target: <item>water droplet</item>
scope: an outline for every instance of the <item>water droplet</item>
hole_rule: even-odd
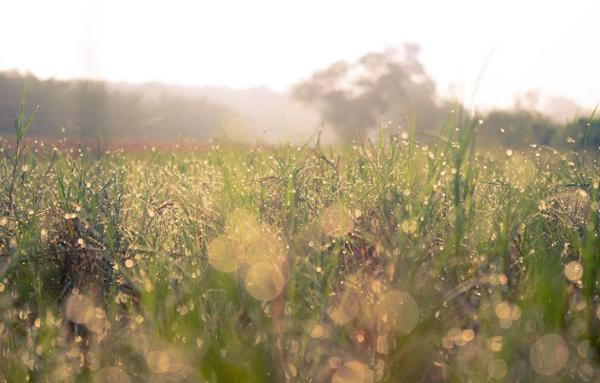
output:
[[[568,279],[573,282],[575,282],[581,279],[583,275],[583,267],[579,262],[575,261],[570,261],[564,268],[564,273],[567,278]]]
[[[466,342],[470,342],[475,338],[475,334],[474,330],[470,329],[467,329],[463,330],[461,335],[463,340]]]
[[[310,334],[311,338],[316,339],[322,338],[325,332],[324,329],[321,325],[317,324],[315,324],[311,330]]]
[[[511,313],[511,308],[509,303],[504,301],[499,303],[495,306],[495,312],[496,316],[500,319],[508,319]]]

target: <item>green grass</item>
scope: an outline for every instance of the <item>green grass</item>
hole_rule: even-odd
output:
[[[570,153],[539,147],[522,152],[479,153],[475,148],[477,126],[451,120],[428,145],[418,142],[414,135],[383,128],[377,141],[329,150],[316,145],[247,148],[223,144],[200,150],[111,152],[99,157],[86,148],[57,148],[24,138],[29,119],[24,110],[15,119],[16,138],[0,142],[0,381],[167,382],[380,382],[590,381],[598,376],[599,318],[597,314],[600,246],[598,221],[600,168],[593,153]]]

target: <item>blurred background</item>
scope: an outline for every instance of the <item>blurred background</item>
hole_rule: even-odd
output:
[[[337,143],[371,135],[381,126],[414,130],[423,137],[435,133],[453,113],[463,112],[475,121],[481,119],[480,145],[494,145],[508,141],[515,147],[533,144],[557,145],[580,140],[585,131],[598,141],[600,126],[592,112],[600,100],[600,55],[596,34],[600,3],[592,0],[554,1],[352,1],[176,1],[57,0],[51,1],[24,0],[2,3],[0,30],[0,136],[12,135],[12,117],[26,88],[28,106],[40,106],[31,134],[46,139],[68,137],[104,145],[188,142],[223,137],[250,143],[307,142],[320,131],[325,142]]]

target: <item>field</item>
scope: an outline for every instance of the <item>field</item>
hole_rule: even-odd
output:
[[[83,146],[50,145],[27,138],[28,115],[23,110],[15,120],[15,137],[5,137],[0,146],[0,381],[13,382],[321,382],[486,382],[597,381],[600,320],[597,279],[600,268],[598,151],[557,151],[548,147],[500,148],[490,152],[475,149],[479,122],[471,124],[451,118],[435,138],[424,140],[413,132],[383,126],[378,139],[330,149],[320,145],[244,146],[218,141],[207,147],[97,153]]]

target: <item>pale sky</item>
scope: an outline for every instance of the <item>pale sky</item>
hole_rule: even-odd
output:
[[[276,90],[282,90],[320,68],[340,59],[354,59],[367,52],[401,45],[405,42],[416,42],[423,48],[421,57],[426,69],[438,84],[441,93],[447,93],[449,89],[467,102],[471,101],[472,88],[486,60],[490,57],[474,102],[483,107],[493,105],[505,106],[512,104],[514,95],[533,89],[552,95],[568,97],[589,108],[600,102],[600,0],[543,1],[525,0],[382,1],[320,0],[287,1],[283,0],[236,1],[232,0],[195,1],[79,0],[0,0],[0,69],[16,69],[30,71],[39,76],[62,78],[89,77],[131,82],[159,81],[172,84],[225,86],[237,88],[265,85]]]

